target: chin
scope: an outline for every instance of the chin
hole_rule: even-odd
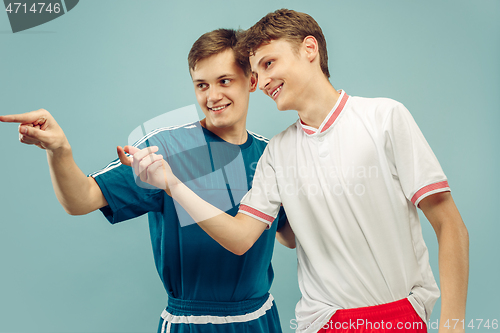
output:
[[[219,122],[214,122],[212,123],[214,127],[219,128],[225,128],[229,126],[230,126],[227,122],[217,121]]]
[[[280,96],[279,95],[278,100],[275,101],[277,109],[280,111],[292,110],[292,107],[288,101],[283,97],[287,97],[285,96]]]
[[[277,109],[280,111],[286,111],[292,109],[289,106],[283,103],[276,103]]]

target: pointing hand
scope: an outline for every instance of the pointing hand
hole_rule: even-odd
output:
[[[13,123],[19,123],[19,141],[25,144],[35,145],[42,149],[53,151],[65,147],[69,147],[68,141],[63,131],[49,112],[43,109],[22,114],[0,116],[0,122]]]

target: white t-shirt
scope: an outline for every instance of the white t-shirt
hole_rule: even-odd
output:
[[[302,297],[296,307],[298,332],[317,332],[337,310],[379,305],[407,298],[424,322],[428,322],[435,302],[439,296],[439,290],[432,274],[417,212],[418,203],[428,195],[449,190],[447,180],[435,156],[409,112],[402,104],[390,99],[351,97],[342,91],[337,103],[318,129],[307,126],[299,120],[270,141],[258,164],[252,188],[242,200],[239,211],[269,224],[274,220],[282,203],[296,237],[298,262],[298,279]]]

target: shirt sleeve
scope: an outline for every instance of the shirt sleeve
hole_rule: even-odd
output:
[[[389,114],[385,122],[384,132],[386,136],[386,143],[385,150],[391,165],[392,174],[399,179],[406,198],[418,207],[421,200],[430,195],[440,192],[450,191],[447,179],[437,159],[416,123],[408,110],[402,104],[397,103]]]
[[[153,189],[148,189],[138,186],[135,181],[132,168],[122,164],[117,159],[99,172],[89,175],[95,179],[109,205],[100,209],[109,222],[113,224],[139,216],[151,211],[159,212],[162,210],[163,198],[163,190]]]
[[[239,212],[250,216],[264,223],[268,224],[268,228],[272,224],[279,212],[281,205],[281,200],[278,188],[275,169],[274,170],[271,149],[272,140],[265,149],[263,154],[259,160],[256,170],[251,189],[243,198],[240,203]]]
[[[112,224],[134,218],[149,212],[161,212],[163,208],[164,198],[165,192],[148,184],[141,181],[134,173],[132,168],[123,164],[117,159],[108,164],[104,169],[88,175],[95,179],[109,205],[100,209],[108,220]],[[154,145],[159,147],[159,153],[166,157],[165,146],[162,141],[155,136],[151,137],[148,135],[133,145],[141,149]]]

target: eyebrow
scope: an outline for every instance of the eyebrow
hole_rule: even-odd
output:
[[[225,74],[218,76],[216,80],[219,80],[226,77],[233,77],[236,75],[232,74]],[[193,80],[193,82],[204,82],[208,80],[203,79],[195,79],[197,80]]]

